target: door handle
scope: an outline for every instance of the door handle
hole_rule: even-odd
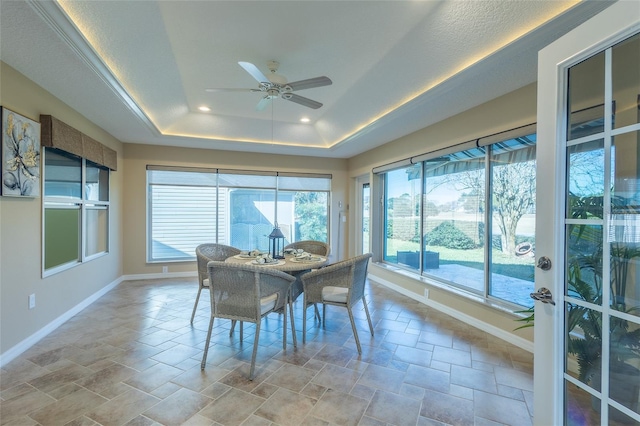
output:
[[[530,292],[530,297],[535,300],[540,301],[543,303],[547,303],[555,306],[555,302],[553,300],[552,294],[550,290],[544,287],[540,287],[537,292],[531,293]]]

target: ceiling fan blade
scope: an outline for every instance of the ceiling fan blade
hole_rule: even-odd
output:
[[[319,77],[292,82],[287,84],[287,86],[291,87],[292,91],[302,90],[330,85],[332,84],[332,80],[325,76]]]
[[[266,84],[270,83],[269,79],[253,64],[248,62],[237,62],[242,67],[256,80],[260,83],[264,83]]]
[[[238,88],[207,88],[206,87],[205,92],[260,92],[260,89],[256,89]]]
[[[285,99],[290,101],[313,109],[317,109],[323,106],[323,104],[319,102],[294,94],[290,94],[290,96],[287,96]]]
[[[267,106],[270,102],[271,100],[270,96],[267,95],[261,99],[255,107],[256,111],[263,111]]]

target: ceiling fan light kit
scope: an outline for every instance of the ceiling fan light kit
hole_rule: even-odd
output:
[[[208,92],[224,91],[257,92],[261,92],[265,94],[256,106],[256,110],[263,110],[267,102],[279,97],[306,107],[316,109],[320,108],[323,104],[317,101],[298,95],[292,92],[331,85],[332,81],[328,77],[324,76],[288,83],[286,77],[277,73],[280,64],[276,61],[267,61],[267,66],[271,72],[268,78],[254,64],[241,61],[237,63],[258,82],[258,89],[247,88],[247,89],[222,88],[204,89]]]

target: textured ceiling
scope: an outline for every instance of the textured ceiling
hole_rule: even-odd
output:
[[[123,142],[347,158],[414,131],[535,81],[538,50],[607,6],[610,2],[540,1],[220,1],[24,1],[2,0],[0,12],[0,58]],[[316,110],[277,98],[261,112],[255,108],[263,93],[210,91],[206,88],[258,88],[258,83],[237,62],[252,62],[267,76],[269,59],[279,61],[278,73],[293,81],[327,75],[334,84],[295,92],[324,104]],[[199,106],[209,106],[209,113],[200,112]],[[306,125],[299,121],[303,116],[311,121]]]

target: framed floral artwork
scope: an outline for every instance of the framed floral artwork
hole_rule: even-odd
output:
[[[2,111],[2,158],[1,175],[2,179],[1,192],[4,196],[40,197],[40,123],[34,121],[4,107],[0,107]]]

